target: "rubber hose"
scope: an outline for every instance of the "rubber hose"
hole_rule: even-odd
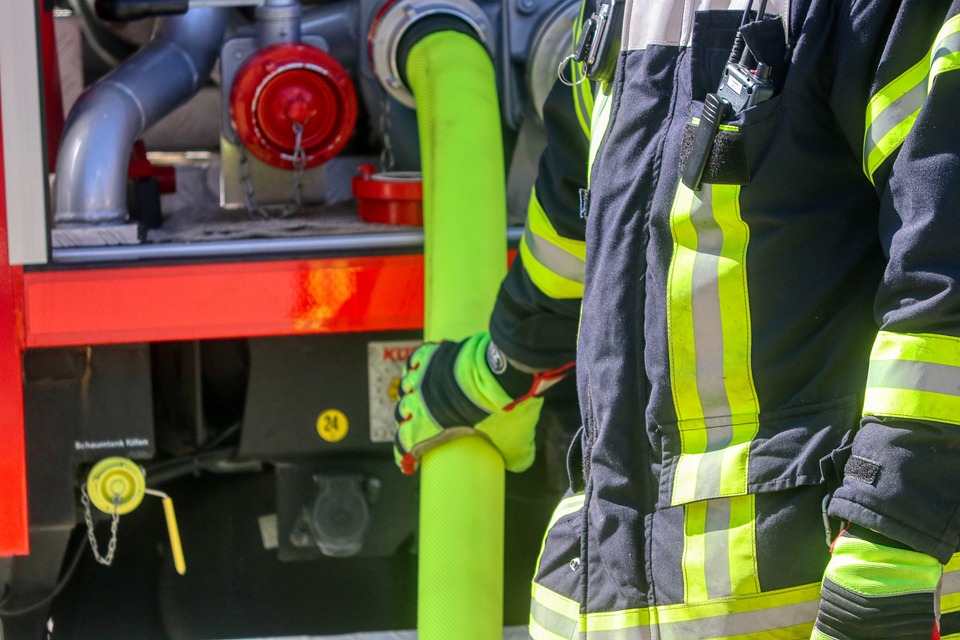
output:
[[[425,254],[425,308],[424,331],[426,340],[461,339],[486,329],[499,286],[506,272],[506,200],[501,127],[493,64],[484,48],[472,37],[451,30],[427,35],[410,50],[405,66],[408,82],[416,100],[423,177]],[[420,640],[487,640],[503,638],[503,559],[504,469],[502,457],[488,441],[479,436],[459,437],[425,454],[421,468],[418,628]]]

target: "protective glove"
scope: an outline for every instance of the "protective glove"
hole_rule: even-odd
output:
[[[538,396],[566,375],[573,363],[545,372],[527,373],[513,366],[491,340],[489,333],[483,332],[458,343],[451,342],[427,343],[415,351],[409,358],[400,383],[400,398],[395,410],[396,430],[394,453],[396,462],[403,472],[409,475],[414,473],[423,454],[431,448],[462,435],[479,434],[487,438],[503,456],[506,469],[515,473],[530,468],[535,456],[535,430],[543,400]]]
[[[835,540],[822,584],[820,605],[811,640],[845,640],[890,638],[923,640],[938,639],[939,585],[943,568],[938,559],[913,550],[896,547],[897,543],[869,530],[853,526],[856,536],[846,531]]]

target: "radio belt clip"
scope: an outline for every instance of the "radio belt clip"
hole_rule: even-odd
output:
[[[730,106],[729,102],[715,93],[709,93],[706,97],[690,152],[682,169],[681,176],[682,183],[693,191],[699,191],[701,184],[702,178],[720,126]]]

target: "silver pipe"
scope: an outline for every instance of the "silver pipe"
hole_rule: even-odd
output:
[[[134,141],[150,126],[198,91],[208,78],[218,57],[225,29],[228,9],[198,8],[179,16],[164,18],[150,43],[84,92],[78,99],[67,120],[57,160],[55,224],[117,224],[126,221],[126,184],[128,163]]]
[[[302,11],[298,0],[266,0],[264,4],[257,7],[255,13],[257,20],[257,44],[260,49],[275,44],[297,42],[301,41],[301,25],[300,20]]]
[[[328,52],[350,73],[358,68],[359,43],[366,40],[359,35],[359,3],[354,0],[334,0],[304,11],[301,22],[301,30],[304,35],[314,35],[323,37],[328,46]]]
[[[340,255],[366,251],[411,249],[418,253],[423,247],[423,230],[372,234],[361,234],[299,238],[252,239],[202,243],[172,243],[103,247],[53,248],[52,253],[53,263],[111,263],[124,261],[186,259],[280,255],[309,255],[316,258],[329,254]],[[523,227],[508,227],[506,240],[519,243]]]

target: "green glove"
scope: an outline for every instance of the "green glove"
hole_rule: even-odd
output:
[[[478,433],[489,439],[502,455],[507,470],[518,472],[530,468],[535,456],[535,430],[543,400],[537,396],[563,377],[572,368],[573,362],[550,371],[535,373],[525,372],[510,364],[485,331],[462,342],[428,343],[416,350],[407,362],[400,384],[400,399],[394,412],[397,425],[394,452],[396,462],[404,473],[413,474],[424,452],[454,437]]]
[[[868,540],[845,532],[835,541],[822,585],[820,605],[811,640],[846,640],[888,638],[927,640],[939,638],[937,617],[939,594],[938,590],[943,568],[938,560],[923,553],[884,544],[877,541],[897,543],[867,529],[854,528],[859,533],[872,539]]]

